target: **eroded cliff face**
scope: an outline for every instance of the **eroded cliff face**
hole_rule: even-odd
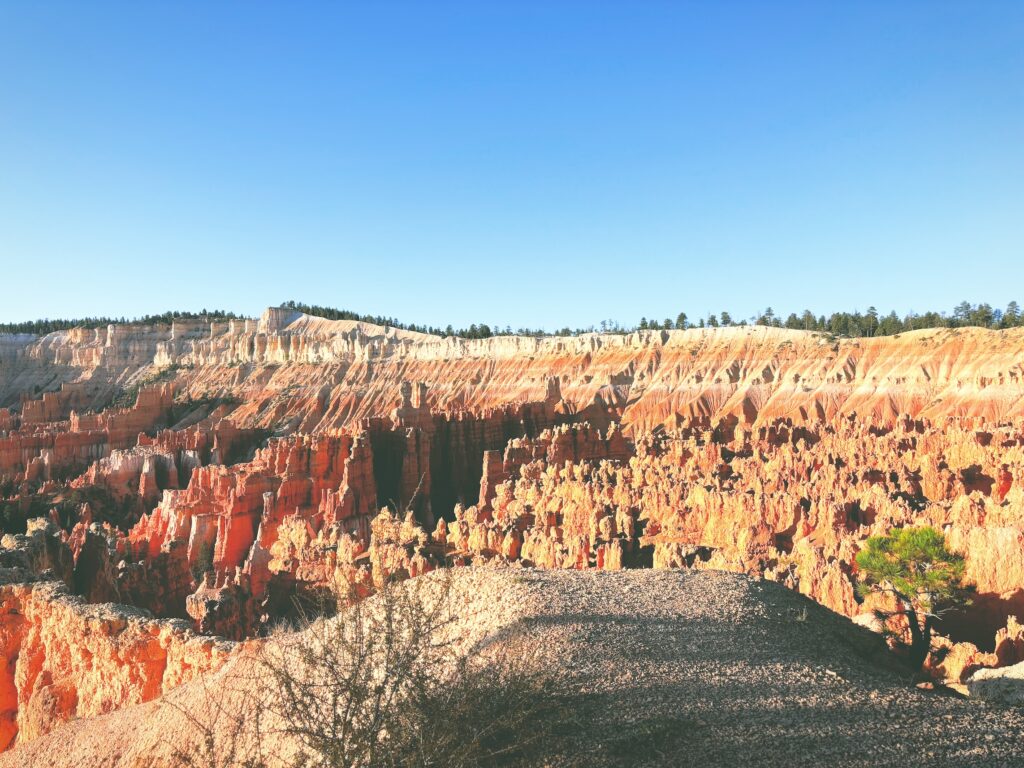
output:
[[[1024,330],[939,329],[871,339],[831,339],[821,334],[761,327],[638,332],[633,334],[543,338],[501,337],[483,340],[444,339],[347,321],[328,321],[282,310],[268,310],[261,319],[205,325],[191,322],[162,327],[111,326],[108,330],[59,332],[39,339],[9,336],[0,341],[0,404],[14,405],[22,394],[57,389],[62,382],[74,383],[79,401],[97,405],[116,388],[161,371],[172,377],[181,395],[195,399],[223,396],[242,400],[235,414],[237,426],[299,429],[305,433],[340,428],[368,417],[387,416],[399,398],[402,381],[427,384],[434,411],[479,410],[544,399],[554,378],[568,407],[599,427],[616,418],[631,432],[688,419],[715,421],[727,416],[748,423],[786,417],[800,422],[852,414],[892,424],[900,414],[935,420],[949,415],[999,420],[1024,415]]]
[[[43,337],[0,337],[0,403],[0,470],[0,524],[27,537],[4,539],[2,652],[8,674],[0,682],[0,747],[33,738],[61,720],[150,699],[184,679],[217,665],[233,646],[200,637],[255,638],[280,619],[367,595],[384,581],[466,563],[545,568],[714,567],[775,579],[869,626],[876,606],[857,597],[855,555],[866,538],[902,525],[934,524],[965,557],[977,598],[968,613],[947,619],[929,664],[937,677],[956,682],[978,668],[1024,659],[1024,509],[1024,331],[925,331],[878,339],[832,340],[823,335],[764,328],[642,332],[626,336],[462,341],[269,310],[257,321],[72,331]]]
[[[197,636],[186,621],[155,620],[147,612],[123,605],[88,603],[68,590],[72,565],[71,554],[51,523],[37,521],[24,536],[4,536],[0,550],[0,651],[4,663],[0,667],[0,752],[16,739],[27,741],[44,734],[68,719],[102,714],[132,703],[149,701],[181,683],[219,667],[236,651],[235,645],[218,638]]]
[[[851,414],[892,424],[900,413],[934,419],[948,415],[1011,418],[1022,415],[1024,333],[974,330],[915,332],[898,337],[833,341],[821,335],[764,328],[641,332],[630,335],[540,339],[509,337],[484,340],[388,341],[343,338],[330,345],[288,332],[238,341],[226,336],[184,345],[174,354],[164,354],[161,363],[196,367],[182,375],[182,386],[195,396],[241,391],[246,402],[238,416],[264,427],[287,417],[306,431],[333,428],[389,410],[403,380],[427,383],[437,410],[480,409],[543,399],[552,377],[559,382],[561,395],[571,409],[599,427],[618,419],[630,430],[642,431],[692,418],[712,422],[727,416],[746,423],[785,417],[800,421]]]

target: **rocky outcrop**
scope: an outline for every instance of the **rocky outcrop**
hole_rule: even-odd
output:
[[[532,765],[637,765],[771,768],[819,768],[822,764],[919,767],[940,765],[1013,766],[1024,760],[1024,713],[916,689],[886,653],[881,639],[780,586],[728,573],[635,571],[595,576],[567,571],[534,572],[464,567],[448,577],[427,576],[413,587],[419,595],[445,595],[452,613],[430,639],[446,651],[526,660],[529,672],[555,679],[557,701],[575,713],[570,726],[547,730]],[[209,678],[181,687],[160,701],[73,723],[0,757],[1,768],[43,765],[60,768],[101,765],[116,768],[176,764],[175,751],[184,751],[197,765],[221,765],[227,756],[259,754],[273,768],[296,765],[301,746],[282,718],[274,685],[259,673],[259,659],[245,654]],[[311,711],[323,711],[338,689],[330,685],[310,691]],[[507,712],[484,701],[501,726],[513,721]],[[496,721],[481,717],[481,730]]]
[[[254,618],[251,614],[254,604],[249,586],[248,578],[236,568],[230,575],[226,574],[218,577],[212,571],[208,571],[197,589],[186,597],[186,610],[193,621],[196,629],[203,634],[220,636],[237,640],[242,640],[254,625]]]
[[[1012,706],[1017,707],[1024,704],[1024,662],[1015,665],[998,669],[982,669],[973,674],[967,682],[967,687],[971,696],[986,701],[1006,706]]]
[[[92,462],[108,456],[112,451],[126,448],[135,444],[140,434],[167,425],[174,399],[174,385],[167,384],[139,390],[134,407],[119,409],[109,409],[100,413],[80,414],[72,410],[67,421],[34,421],[23,415],[20,427],[0,436],[0,475],[38,479],[30,476],[40,459],[45,465],[43,479],[49,479],[53,470],[87,466]],[[26,401],[25,408],[34,401]]]
[[[234,646],[219,639],[195,635],[187,622],[155,619],[147,611],[123,605],[91,604],[71,594],[64,580],[70,577],[71,555],[51,525],[34,525],[26,537],[4,537],[0,551],[0,752],[15,741],[30,741],[71,718],[102,714],[128,704],[149,701],[185,681],[219,667],[234,651]]]

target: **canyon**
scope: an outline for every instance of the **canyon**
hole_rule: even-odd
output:
[[[1024,330],[938,329],[856,340],[762,326],[551,337],[447,338],[270,308],[259,319],[69,330],[42,336],[0,336],[0,553],[0,750],[23,747],[67,723],[157,699],[240,659],[279,623],[367,598],[384,584],[444,569],[616,571],[641,569],[732,572],[787,587],[887,638],[898,654],[909,630],[900,613],[880,619],[881,598],[859,594],[856,555],[867,538],[903,526],[933,525],[965,559],[971,605],[942,619],[925,669],[935,682],[965,692],[974,672],[1024,661]]]

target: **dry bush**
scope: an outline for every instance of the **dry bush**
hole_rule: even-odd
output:
[[[188,713],[199,737],[176,757],[180,765],[245,766],[295,765],[305,768],[381,768],[507,766],[542,764],[559,730],[572,724],[572,711],[556,689],[552,679],[528,661],[497,645],[466,656],[459,647],[449,576],[443,576],[386,586],[371,600],[357,603],[334,618],[305,621],[300,632],[277,633],[261,651],[247,695],[233,697],[218,689],[213,696],[232,700],[232,706],[214,705],[207,720]]]

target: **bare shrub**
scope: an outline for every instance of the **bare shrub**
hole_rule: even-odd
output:
[[[460,646],[451,593],[451,576],[444,575],[385,586],[373,599],[357,603],[334,618],[304,621],[300,632],[276,633],[261,650],[247,695],[235,699],[233,712],[214,706],[212,720],[201,721],[192,712],[189,720],[201,736],[190,749],[196,755],[176,755],[180,765],[245,766],[293,765],[308,768],[379,768],[509,766],[541,764],[557,732],[571,723],[573,714],[546,673],[499,644],[468,654]]]

